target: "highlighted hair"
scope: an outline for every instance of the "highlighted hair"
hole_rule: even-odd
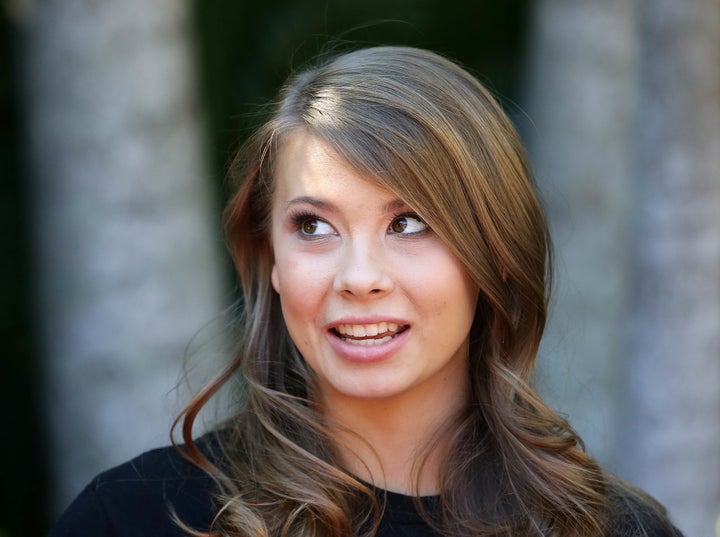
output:
[[[312,375],[289,338],[270,279],[272,257],[269,236],[274,164],[279,148],[291,133],[304,132],[320,138],[357,171],[390,190],[414,208],[463,263],[481,291],[470,339],[471,398],[463,415],[444,432],[452,438],[452,450],[442,469],[440,511],[424,514],[441,533],[454,536],[501,535],[591,536],[605,534],[607,504],[604,476],[567,422],[547,407],[530,385],[545,324],[550,276],[550,238],[522,145],[509,119],[486,88],[459,66],[434,53],[406,47],[377,47],[344,54],[292,77],[282,90],[271,117],[240,151],[229,173],[238,186],[225,211],[226,238],[243,287],[244,305],[238,348],[231,365],[184,410],[183,433],[191,458],[219,476],[224,505],[217,522],[225,534],[262,536],[299,535],[348,536],[374,532],[379,508],[371,490],[338,468],[336,453],[307,389]],[[225,465],[220,469],[211,467],[192,443],[192,424],[199,410],[224,383],[238,374],[245,380],[242,410],[228,424],[223,439]]]

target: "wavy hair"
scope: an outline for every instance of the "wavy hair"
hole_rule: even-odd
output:
[[[227,243],[242,284],[244,305],[236,354],[225,370],[192,400],[181,416],[188,456],[217,476],[223,493],[216,527],[224,534],[262,536],[344,536],[374,533],[380,512],[372,490],[340,468],[336,451],[308,388],[313,375],[290,339],[270,279],[273,257],[269,236],[274,167],[279,150],[290,133],[303,132],[320,138],[358,172],[391,191],[413,207],[461,261],[481,291],[470,335],[469,359],[471,394],[466,409],[448,432],[452,448],[441,470],[440,509],[422,513],[441,534],[456,536],[525,535],[587,536],[605,534],[609,510],[604,476],[568,423],[550,409],[530,386],[545,323],[551,274],[551,248],[547,224],[536,194],[525,151],[510,120],[486,88],[458,65],[436,54],[408,47],[376,47],[345,53],[293,76],[282,89],[269,119],[240,150],[229,171],[236,188],[224,214]],[[242,377],[241,409],[226,425],[222,435],[223,463],[211,464],[192,441],[192,426],[199,411],[220,387],[237,376]]]

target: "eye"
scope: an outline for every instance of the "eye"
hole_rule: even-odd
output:
[[[409,235],[421,233],[427,230],[428,228],[427,224],[416,214],[403,214],[394,218],[389,227],[389,231],[394,234],[398,234]]]
[[[315,237],[320,237],[335,234],[335,231],[331,225],[323,220],[313,215],[305,214],[300,214],[293,217],[293,224],[301,236],[310,238]]]

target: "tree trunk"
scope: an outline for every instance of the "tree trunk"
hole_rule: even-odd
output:
[[[28,26],[26,66],[28,125],[34,174],[34,200],[38,281],[38,311],[47,363],[46,398],[53,438],[51,454],[57,485],[57,508],[65,505],[97,471],[124,460],[149,447],[167,443],[170,425],[178,406],[171,394],[181,376],[184,350],[194,333],[219,312],[222,290],[219,257],[219,228],[212,223],[217,213],[203,153],[203,127],[196,92],[188,3],[173,0],[106,2],[85,0],[49,0],[35,3]]]
[[[638,125],[639,138],[635,198],[634,307],[631,338],[632,344],[625,451],[626,461],[625,474],[664,502],[688,536],[712,535],[720,506],[720,3],[716,0],[656,0],[643,2],[641,12],[642,58],[641,67],[642,95]]]
[[[717,0],[601,1],[546,0],[537,3],[531,52],[528,105],[533,124],[525,129],[541,187],[545,194],[558,254],[556,304],[541,355],[540,384],[545,396],[571,419],[586,440],[590,451],[605,465],[659,498],[688,537],[712,535],[720,506],[720,31],[720,4]]]
[[[625,0],[576,2],[572,0],[546,0],[536,3],[530,43],[530,66],[526,100],[531,123],[523,128],[548,213],[556,249],[556,279],[550,320],[539,361],[539,386],[546,399],[569,418],[585,440],[591,453],[609,467],[616,467],[617,424],[621,410],[619,392],[624,354],[623,317],[626,307],[628,240],[627,206],[629,194],[635,84],[634,57],[634,3]]]

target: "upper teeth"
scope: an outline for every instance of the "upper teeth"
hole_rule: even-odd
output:
[[[344,324],[337,326],[336,330],[343,336],[359,338],[360,337],[373,337],[379,334],[384,334],[388,332],[393,333],[398,330],[398,326],[396,323],[388,322],[381,322],[374,324],[356,325]]]

